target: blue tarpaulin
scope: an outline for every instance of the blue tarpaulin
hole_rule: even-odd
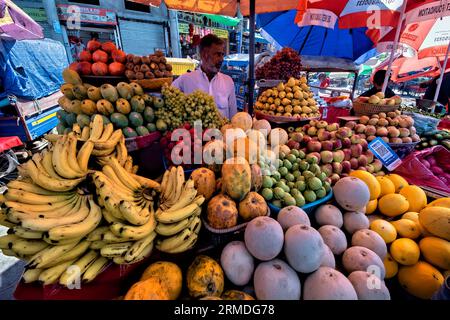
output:
[[[18,97],[31,100],[41,98],[57,92],[63,82],[62,75],[62,70],[68,66],[68,62],[64,46],[59,42],[49,39],[42,40],[0,41],[0,80],[5,92],[0,92],[0,98],[4,98],[8,95],[14,95]]]
[[[296,14],[296,10],[261,14],[257,15],[257,27],[263,30],[262,34],[270,39],[270,41],[282,47],[290,47],[298,51],[300,55],[325,56],[348,59],[355,61],[372,49],[375,44],[365,35],[367,28],[343,29],[338,29],[337,23],[334,29],[317,26],[298,27],[294,21]]]

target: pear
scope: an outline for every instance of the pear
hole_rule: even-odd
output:
[[[106,116],[112,115],[110,114],[114,113],[114,109],[113,105],[109,101],[105,99],[102,99],[98,101],[96,105],[98,112]]]
[[[134,92],[133,88],[130,84],[123,82],[119,82],[121,83],[117,84],[117,90],[121,98],[128,100],[130,100],[132,97]]]
[[[101,90],[101,94],[103,98],[113,103],[114,103],[119,99],[119,95],[118,92],[115,87],[109,84],[103,84],[100,89]]]
[[[102,99],[102,96],[100,88],[93,86],[91,86],[87,91],[88,98],[91,100],[96,102]]]
[[[82,85],[75,85],[72,90],[74,97],[78,100],[83,100],[87,98],[87,88]]]

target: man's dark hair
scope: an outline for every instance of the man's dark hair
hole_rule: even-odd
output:
[[[373,80],[374,84],[381,85],[384,83],[385,75],[386,77],[386,70],[378,70],[375,74]]]
[[[205,48],[208,48],[212,46],[213,45],[223,45],[224,43],[224,41],[215,35],[213,34],[208,34],[201,39],[199,48],[201,53]]]

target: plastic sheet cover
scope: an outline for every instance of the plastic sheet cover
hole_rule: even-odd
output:
[[[0,41],[0,82],[5,92],[0,92],[0,99],[10,95],[14,95],[20,98],[33,100],[41,98],[52,94],[58,91],[63,82],[62,73],[63,69],[68,66],[68,62],[65,49],[62,43],[49,39],[42,40]]]

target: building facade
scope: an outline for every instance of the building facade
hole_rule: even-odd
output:
[[[125,0],[79,0],[75,1],[61,0],[16,0],[15,3],[25,11],[43,27],[45,36],[64,43],[70,61],[75,60],[78,53],[83,50],[90,39],[95,38],[101,41],[111,41],[126,52],[138,55],[147,55],[159,50],[163,51],[167,56],[180,57],[181,53],[180,48],[177,15],[163,5],[159,8],[141,5]]]

